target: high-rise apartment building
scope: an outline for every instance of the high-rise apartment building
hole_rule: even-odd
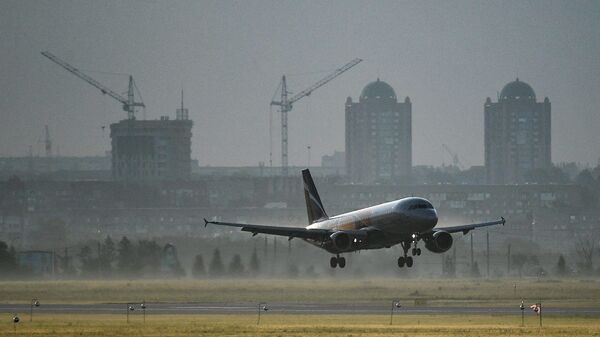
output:
[[[527,182],[528,178],[538,170],[544,170],[551,167],[551,105],[547,96],[543,102],[537,102],[535,93],[531,86],[518,79],[505,85],[498,97],[498,102],[494,103],[488,96],[484,105],[485,161],[487,180],[489,184],[515,184]]]
[[[353,102],[351,97],[347,98],[345,106],[345,123],[346,165],[347,173],[352,182],[367,183],[393,181],[401,181],[409,176],[412,168],[412,131],[411,127],[412,105],[407,96],[402,104],[398,102],[394,89],[384,81],[377,80],[370,83],[362,90],[358,102]]]

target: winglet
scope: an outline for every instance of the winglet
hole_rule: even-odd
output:
[[[505,222],[505,218],[503,217],[501,217],[502,224],[504,227],[506,220]]]
[[[206,218],[203,218],[203,219],[205,223],[205,226],[206,228],[209,222]]]

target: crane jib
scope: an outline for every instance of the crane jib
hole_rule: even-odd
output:
[[[128,112],[128,119],[134,119],[135,107],[145,107],[144,102],[135,102],[134,97],[134,84],[133,77],[129,75],[128,97],[126,98],[105,86],[91,77],[80,71],[80,70],[49,52],[45,51],[40,53],[52,61],[86,82],[91,85],[100,90],[102,94],[108,95],[123,104],[123,110]]]

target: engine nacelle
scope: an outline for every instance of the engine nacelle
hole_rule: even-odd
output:
[[[452,247],[453,241],[452,235],[447,232],[443,231],[438,231],[425,240],[425,245],[428,250],[435,253],[442,253],[447,251]]]
[[[349,250],[352,246],[352,242],[354,238],[348,233],[343,231],[340,231],[333,233],[330,237],[332,241],[333,245],[334,248],[338,251],[345,251]]]

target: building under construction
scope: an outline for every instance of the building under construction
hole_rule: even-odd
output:
[[[112,152],[112,177],[117,180],[172,180],[189,179],[191,168],[191,131],[193,123],[184,115],[178,113],[177,119],[171,120],[167,117],[162,117],[158,120],[143,120],[127,119],[110,125]]]
[[[129,78],[129,83],[126,97],[107,87],[60,58],[46,51],[41,54],[68,71],[123,105],[123,110],[127,112],[127,119],[110,125],[111,135],[111,169],[113,179],[125,181],[146,180],[174,180],[189,179],[191,170],[191,136],[192,122],[188,117],[188,110],[183,107],[183,90],[181,100],[181,108],[176,110],[176,120],[170,120],[165,115],[158,120],[136,120],[135,116],[136,108],[145,108],[145,104],[134,97],[137,88],[131,74]],[[47,154],[51,146],[47,127],[46,130],[46,148]]]

